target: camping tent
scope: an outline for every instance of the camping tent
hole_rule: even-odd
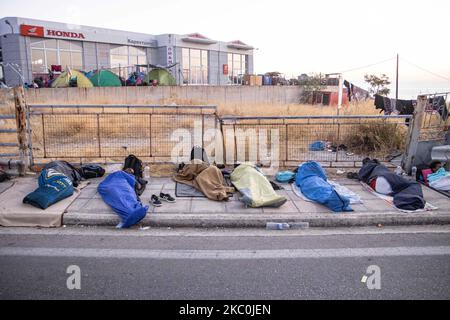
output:
[[[76,86],[79,87],[93,87],[92,83],[83,73],[76,70],[66,70],[57,78],[53,81],[51,85],[53,88],[57,88],[70,87],[70,81],[74,79],[76,79]]]
[[[154,69],[148,73],[145,78],[144,82],[148,84],[151,84],[153,80],[157,80],[158,85],[176,85],[176,81],[175,79],[167,70],[163,69]]]
[[[94,86],[99,87],[107,87],[122,86],[121,82],[118,76],[112,72],[108,70],[98,70],[90,79],[90,80]]]

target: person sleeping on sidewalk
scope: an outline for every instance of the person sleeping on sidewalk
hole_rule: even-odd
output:
[[[449,191],[450,191],[450,172],[445,170],[442,163],[438,161],[435,161],[430,164],[431,173],[427,175],[427,180],[430,186],[438,190]]]
[[[392,196],[394,205],[398,208],[404,210],[412,211],[425,208],[425,202],[421,187],[417,182],[409,181],[403,177],[396,174],[390,170],[376,159],[367,158],[363,160],[363,165],[358,174],[359,180],[369,185],[372,189],[381,194]]]

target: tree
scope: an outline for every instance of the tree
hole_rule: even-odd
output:
[[[379,77],[375,75],[367,75],[367,73],[364,77],[365,81],[366,82],[370,85],[369,92],[372,95],[378,94],[382,96],[386,96],[390,93],[390,89],[387,86],[391,84],[390,80],[389,82],[389,77],[384,74],[383,74]]]
[[[320,91],[325,87],[326,83],[326,79],[320,74],[313,74],[308,76],[306,75],[302,75],[299,80],[299,84],[304,87],[303,88],[300,99],[300,103],[311,103],[314,95],[314,92],[319,91]]]

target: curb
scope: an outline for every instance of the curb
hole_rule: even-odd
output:
[[[391,213],[375,214],[367,213],[355,215],[356,214],[319,214],[285,215],[279,214],[275,215],[271,214],[217,214],[213,213],[191,214],[163,214],[147,215],[140,223],[146,226],[157,227],[218,228],[264,228],[267,222],[285,222],[289,223],[300,222],[308,222],[310,227],[322,228],[376,226],[380,224],[386,226],[427,225],[441,225],[450,224],[450,215],[441,213],[410,214],[404,213],[393,212]],[[117,216],[109,214],[94,214],[73,213],[63,216],[63,224],[68,225],[105,226],[114,226],[118,224],[120,220]]]

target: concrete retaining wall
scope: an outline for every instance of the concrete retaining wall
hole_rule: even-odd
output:
[[[37,89],[29,89],[26,93],[27,103],[32,104],[46,103],[63,104],[88,104],[92,103],[119,104],[164,104],[168,103],[187,104],[216,105],[259,105],[264,104],[275,105],[292,104],[299,103],[301,91],[299,87],[291,86],[178,86],[162,86],[158,87],[111,87],[77,88]]]

